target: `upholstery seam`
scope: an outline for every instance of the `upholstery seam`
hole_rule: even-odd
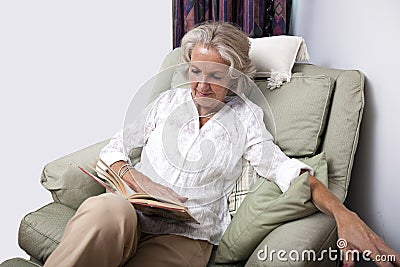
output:
[[[347,167],[347,171],[345,189],[345,194],[342,202],[346,199],[350,182],[351,171],[354,163],[354,159],[356,150],[358,145],[359,137],[359,132],[361,127],[361,123],[363,115],[365,105],[365,101],[364,92],[365,83],[364,74],[357,70],[355,71],[359,74],[360,86],[358,86],[361,94],[361,103],[360,108],[358,113],[359,113],[356,131],[356,133],[353,141],[351,155],[350,161]]]
[[[326,236],[326,237],[321,243],[319,246],[318,254],[320,254],[322,250],[321,250],[323,245],[327,242],[329,238],[332,234],[333,233],[336,231],[337,225],[336,227],[336,223],[335,221],[333,228],[330,230]],[[310,264],[310,263],[309,261],[306,265],[306,266]],[[321,213],[323,214],[322,211]]]
[[[329,112],[331,108],[330,101],[331,98],[334,90],[333,85],[333,83],[329,77],[327,77],[329,84],[328,93],[325,100],[324,111],[321,118],[320,119],[320,123],[318,131],[316,140],[315,141],[316,146],[314,152],[313,150],[313,154],[315,154],[319,147],[321,142],[321,135],[327,126],[327,121]],[[320,143],[317,141],[320,140]],[[328,107],[329,104],[329,109]]]
[[[32,226],[34,225],[26,221],[26,219],[25,219],[20,223],[23,223],[30,227],[33,230],[39,234],[49,239],[55,243],[57,245],[61,242],[57,241],[51,237],[46,235],[47,234],[42,233],[36,229],[34,228],[36,227]]]

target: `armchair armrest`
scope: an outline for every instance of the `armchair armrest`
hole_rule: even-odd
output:
[[[108,142],[108,140],[106,140],[70,154],[49,163],[43,169],[41,177],[41,183],[45,188],[51,192],[54,201],[65,205],[76,210],[85,199],[105,192],[104,188],[96,183],[77,168],[78,165],[85,167],[90,163],[94,163],[101,150]]]
[[[37,210],[25,215],[20,224],[18,236],[18,244],[28,255],[38,263],[43,263],[60,243],[64,230],[68,222],[73,216],[75,214],[75,210],[58,203],[53,202],[46,205]]]

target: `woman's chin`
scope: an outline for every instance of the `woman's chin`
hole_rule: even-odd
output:
[[[221,102],[213,98],[205,97],[198,97],[194,99],[195,103],[203,108],[208,108],[212,109],[217,107],[222,104],[221,103]]]

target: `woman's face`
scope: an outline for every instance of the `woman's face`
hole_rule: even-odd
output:
[[[193,98],[197,104],[204,108],[212,108],[224,101],[224,99],[228,91],[229,81],[229,77],[228,73],[229,67],[226,61],[222,58],[217,50],[212,47],[206,47],[198,43],[193,49],[189,69],[189,80]]]

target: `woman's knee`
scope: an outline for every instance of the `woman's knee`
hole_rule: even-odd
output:
[[[90,198],[84,201],[66,227],[60,246],[68,251],[73,251],[79,255],[90,255],[96,257],[97,253],[100,259],[114,260],[119,263],[105,264],[108,266],[118,266],[122,259],[124,261],[131,256],[135,249],[140,235],[138,231],[137,216],[132,204],[122,197],[115,194],[104,194],[102,195]],[[87,256],[81,256],[83,260]]]
[[[128,222],[134,225],[137,223],[137,216],[132,204],[124,198],[116,194],[108,193],[93,197],[92,197],[83,202],[76,213],[83,213],[87,217],[91,217],[91,220],[101,224],[111,225],[123,222]]]

